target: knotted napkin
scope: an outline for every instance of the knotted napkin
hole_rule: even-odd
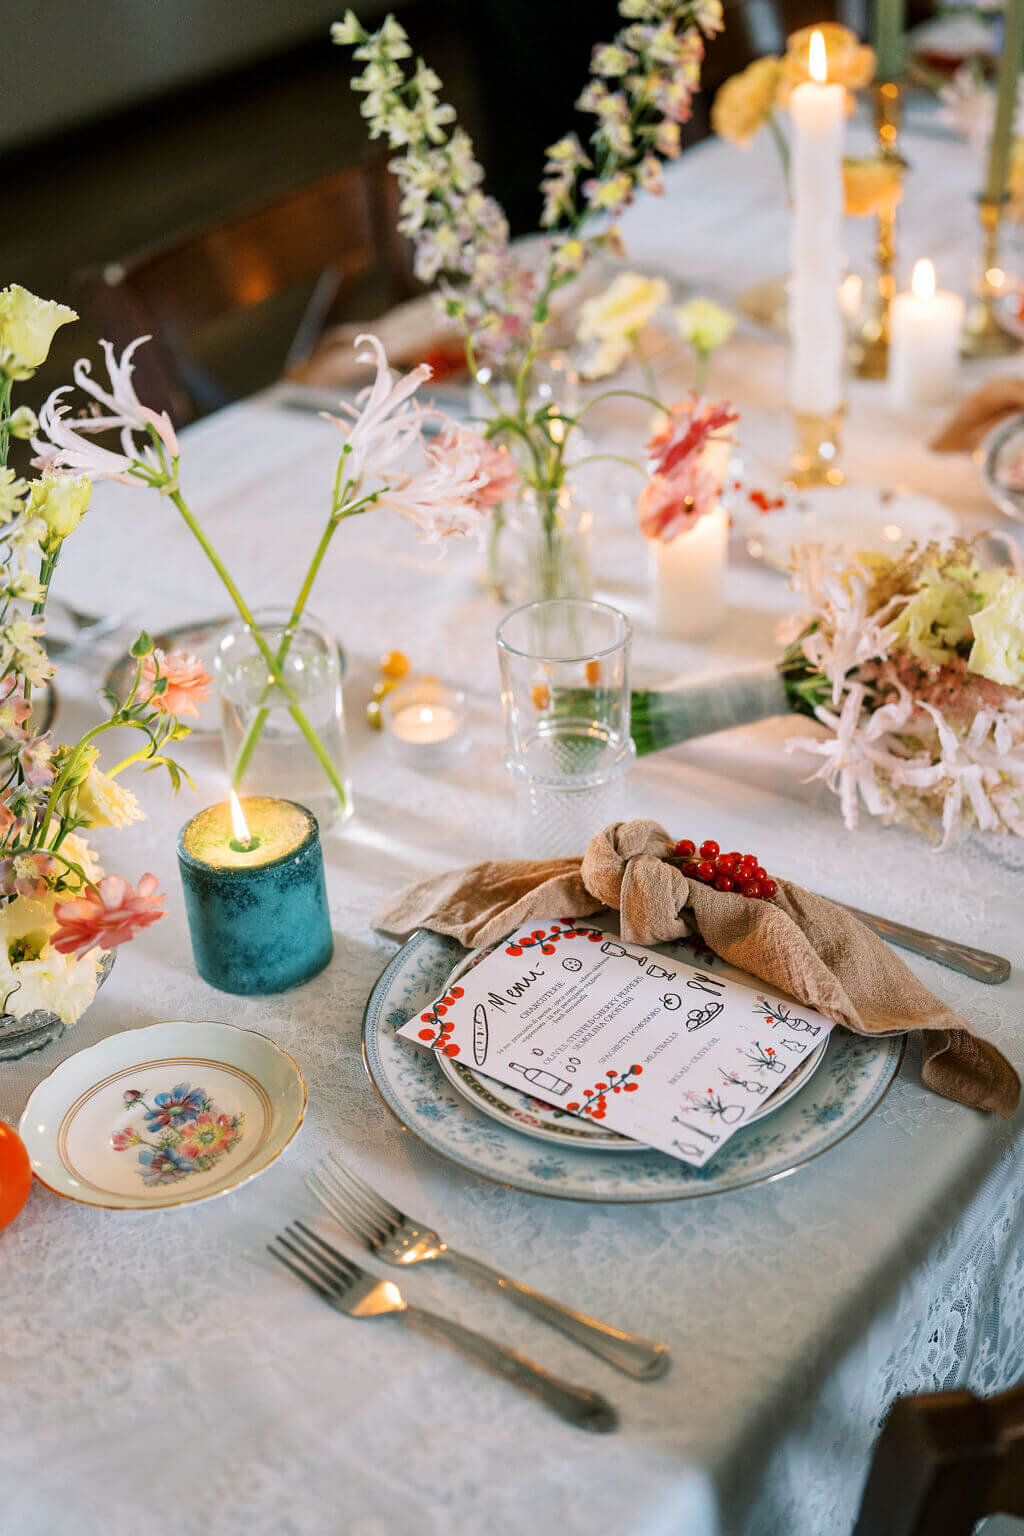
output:
[[[972,452],[981,445],[988,433],[1006,417],[1024,411],[1024,378],[1010,375],[992,378],[961,402],[953,416],[933,439],[930,446],[937,452]]]
[[[669,858],[675,844],[657,822],[640,820],[609,825],[590,842],[584,857],[542,861],[493,861],[463,868],[408,886],[374,915],[375,925],[387,932],[406,933],[422,926],[454,937],[468,947],[495,942],[521,924],[535,919],[588,917],[609,908],[619,911],[621,937],[628,942],[654,944],[696,934],[720,957],[861,1035],[889,1035],[920,1028],[924,1047],[923,1080],[932,1090],[961,1104],[1010,1116],[1018,1104],[1021,1080],[997,1048],[973,1035],[966,1021],[935,997],[882,939],[841,907],[790,882],[779,879],[773,900],[752,899],[689,880]]]

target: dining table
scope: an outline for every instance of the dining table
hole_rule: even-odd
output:
[[[856,1132],[788,1176],[709,1198],[612,1205],[546,1198],[483,1179],[439,1157],[401,1127],[368,1080],[359,1039],[366,1000],[397,944],[372,926],[373,910],[408,880],[515,852],[516,802],[505,765],[494,632],[503,610],[483,581],[480,549],[451,539],[440,552],[399,520],[372,510],[339,530],[310,606],[342,642],[354,817],[323,835],[335,959],[311,982],[286,994],[247,998],[213,990],[194,969],[175,857],[176,831],[201,807],[226,798],[227,776],[217,734],[184,741],[180,755],[194,782],[174,799],[154,777],[135,781],[147,819],[95,837],[106,866],[133,881],[152,870],[168,895],[166,918],[128,945],[87,1013],[56,1045],[0,1066],[0,1119],[16,1124],[33,1089],[60,1061],[110,1034],[162,1020],[220,1021],[263,1032],[295,1057],[309,1090],[303,1129],[263,1176],[217,1199],[154,1212],[98,1210],[37,1187],[0,1242],[0,1529],[14,1536],[124,1536],[171,1529],[181,1536],[391,1536],[400,1531],[491,1536],[819,1536],[851,1530],[877,1430],[896,1395],[956,1387],[996,1393],[1024,1377],[1024,1168],[1020,1115],[1003,1122],[927,1092],[914,1039],[890,1091]],[[942,854],[917,833],[866,817],[851,831],[807,758],[784,750],[794,723],[773,719],[639,759],[626,782],[624,813],[757,852],[768,868],[829,897],[1008,957],[1013,975],[996,987],[907,955],[928,986],[1024,1071],[1024,844],[975,834]],[[529,1354],[557,1374],[605,1393],[621,1417],[617,1433],[589,1437],[453,1351],[390,1319],[341,1318],[269,1259],[265,1244],[293,1218],[316,1219],[304,1176],[332,1152],[398,1205],[466,1251],[593,1316],[668,1344],[673,1365],[660,1381],[634,1382],[489,1291],[428,1266],[403,1276],[404,1294]],[[326,514],[341,437],[292,384],[279,384],[197,422],[181,434],[181,488],[252,606],[283,604],[295,593]],[[53,590],[96,612],[125,615],[119,634],[59,665],[55,739],[73,739],[98,717],[103,673],[134,636],[226,612],[217,578],[167,497],[105,483],[64,555]],[[667,172],[665,197],[639,199],[622,222],[630,265],[726,303],[787,267],[787,209],[772,146],[764,134],[747,153],[712,139],[690,150]],[[579,471],[593,508],[595,593],[632,619],[634,679],[652,682],[732,667],[774,654],[776,625],[794,603],[784,576],[753,557],[735,531],[719,632],[702,644],[665,639],[653,627],[647,553],[635,519],[639,479],[623,464]],[[1019,532],[987,502],[976,463],[927,447],[945,412],[894,407],[882,382],[850,380],[841,458],[849,482],[938,498],[968,531]],[[902,145],[910,166],[898,233],[901,287],[915,258],[930,256],[942,286],[967,291],[979,249],[976,160],[925,104],[911,107]],[[467,694],[469,749],[431,774],[396,757],[364,717],[381,654],[393,649]],[[746,319],[713,361],[711,389],[739,407],[741,453],[776,485],[792,448],[784,338]],[[648,430],[647,407],[625,400],[594,411],[589,436],[636,452]],[[693,366],[680,344],[654,359],[666,398],[685,396]],[[850,268],[870,275],[872,223],[846,222]],[[996,368],[1021,373],[1018,357],[964,368],[964,392]],[[866,150],[871,130],[856,118],[850,139]],[[318,1228],[356,1255],[338,1228]]]

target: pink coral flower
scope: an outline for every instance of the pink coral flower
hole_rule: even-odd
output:
[[[706,463],[705,451],[712,440],[724,433],[739,419],[728,404],[705,402],[693,394],[689,400],[670,406],[667,421],[647,443],[652,456],[653,476],[641,495],[639,506],[640,526],[646,537],[667,543],[693,526],[700,518],[714,509],[721,492],[721,480]]]
[[[474,501],[476,506],[482,509],[488,509],[515,497],[519,487],[519,474],[511,453],[505,447],[496,447],[484,438],[479,451],[480,471],[486,477],[484,485],[475,493]]]
[[[149,701],[155,710],[179,717],[184,715],[198,717],[200,704],[206,701],[212,681],[199,657],[183,652],[166,653],[158,648],[143,661],[141,681],[138,696],[142,702]],[[153,695],[153,687],[158,676],[166,680],[167,686],[164,692]]]
[[[57,925],[53,946],[59,953],[83,956],[96,947],[108,950],[131,940],[136,933],[156,922],[166,914],[160,909],[167,896],[157,893],[158,879],[148,872],[140,880],[137,889],[133,889],[122,877],[115,875],[106,876],[81,896],[71,901],[57,906],[54,913]]]

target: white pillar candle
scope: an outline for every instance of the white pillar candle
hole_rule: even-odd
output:
[[[906,406],[940,405],[955,397],[960,363],[960,347],[965,307],[963,298],[951,292],[936,291],[935,273],[931,261],[923,260],[915,264],[910,292],[899,294],[893,299],[890,317],[890,390],[894,403]]]
[[[812,80],[797,86],[789,99],[793,130],[791,183],[793,203],[791,223],[791,275],[789,313],[792,354],[789,402],[798,413],[831,416],[842,406],[844,329],[838,294],[843,274],[841,237],[843,209],[842,152],[845,117],[845,87],[828,83],[824,42],[821,32],[812,34],[808,63]]]
[[[659,633],[675,639],[692,640],[708,636],[720,627],[725,618],[724,583],[728,543],[729,520],[724,507],[717,505],[690,529],[668,542],[652,540],[652,553],[656,627]]]

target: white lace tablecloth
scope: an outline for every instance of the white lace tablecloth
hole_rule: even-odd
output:
[[[296,1055],[310,1088],[305,1130],[261,1180],[210,1204],[144,1216],[93,1211],[36,1189],[23,1215],[0,1238],[0,1530],[21,1536],[123,1536],[173,1529],[180,1536],[390,1536],[398,1532],[644,1536],[816,1536],[850,1529],[874,1433],[894,1393],[959,1385],[997,1391],[1024,1373],[1023,1183],[1018,1130],[923,1092],[913,1052],[881,1109],[848,1141],[783,1181],[715,1199],[626,1209],[566,1204],[507,1192],[442,1163],[391,1120],[363,1073],[359,1037],[363,1002],[394,947],[368,926],[374,904],[410,877],[508,849],[514,802],[501,763],[492,604],[475,582],[477,556],[456,548],[441,565],[402,527],[371,516],[341,531],[319,582],[314,607],[345,641],[357,820],[325,843],[337,956],[328,971],[296,994],[248,1001],[211,991],[193,972],[175,864],[174,832],[193,809],[225,795],[218,742],[185,745],[199,791],[172,804],[154,780],[141,783],[149,819],[131,833],[106,835],[107,864],[133,879],[152,868],[170,894],[168,918],[128,947],[89,1014],[56,1048],[0,1069],[0,1116],[15,1122],[33,1085],[64,1056],[114,1031],[168,1018],[225,1020],[262,1029]],[[803,884],[1011,956],[1015,978],[994,990],[917,960],[926,981],[1023,1067],[1024,857],[1007,843],[970,844],[940,858],[902,829],[844,831],[834,802],[780,752],[780,722],[647,759],[630,778],[631,810],[747,848]],[[291,1216],[310,1212],[301,1175],[329,1148],[463,1247],[599,1316],[670,1342],[675,1366],[662,1383],[637,1386],[497,1299],[435,1272],[407,1276],[408,1295],[493,1333],[611,1396],[622,1410],[619,1434],[592,1440],[394,1319],[366,1325],[340,1320],[265,1258],[264,1241]],[[295,589],[324,510],[338,438],[322,421],[257,400],[225,411],[185,434],[183,487],[253,602],[280,601]],[[784,266],[784,218],[768,147],[748,158],[716,145],[686,156],[665,203],[636,209],[632,254],[722,295]],[[59,583],[81,606],[131,612],[150,629],[223,610],[222,594],[172,507],[155,497],[107,486],[69,548]],[[722,636],[704,649],[660,641],[647,623],[644,554],[628,502],[628,480],[604,481],[595,558],[600,590],[635,614],[637,665],[657,676],[764,655],[787,596],[780,578],[737,559]],[[422,669],[465,683],[472,697],[473,750],[451,773],[429,779],[392,762],[361,718],[379,652],[397,645]],[[878,387],[853,388],[845,461],[855,479],[937,492],[976,524],[985,511],[969,461],[933,458],[923,446],[928,423],[890,412]],[[972,167],[954,144],[915,138],[902,253],[936,257],[943,281],[960,283],[974,243]],[[749,334],[716,363],[718,387],[744,405],[747,441],[777,463],[788,449],[781,347]],[[99,659],[61,670],[58,736],[95,718]]]

